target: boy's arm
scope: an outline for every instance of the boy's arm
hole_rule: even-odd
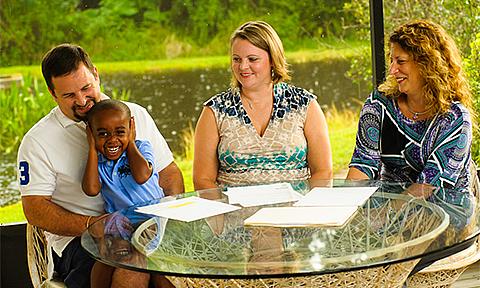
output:
[[[89,148],[87,161],[85,170],[82,182],[82,188],[84,193],[90,196],[97,196],[101,189],[101,184],[99,179],[98,166],[98,155],[95,147],[94,140],[90,126],[87,126],[86,131],[89,144]]]
[[[146,160],[138,149],[135,143],[135,137],[136,133],[135,128],[135,123],[133,117],[130,120],[130,140],[127,149],[127,155],[128,161],[132,175],[135,180],[138,184],[142,184],[146,182],[151,176],[153,171],[152,163],[150,163]]]
[[[130,142],[127,149],[127,156],[131,172],[133,177],[138,184],[143,184],[151,177],[153,169],[152,165],[144,158],[136,146],[134,142]]]

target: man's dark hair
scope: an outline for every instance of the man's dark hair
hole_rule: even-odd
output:
[[[53,48],[44,55],[42,62],[42,73],[47,85],[50,90],[54,93],[54,87],[52,82],[52,78],[55,77],[67,75],[78,69],[81,62],[94,74],[94,66],[87,52],[81,46],[65,43],[67,44],[61,44]]]
[[[92,119],[98,114],[105,111],[109,110],[118,111],[124,113],[129,120],[131,117],[131,113],[129,107],[124,103],[120,101],[111,99],[107,99],[101,101],[97,103],[91,108],[87,114],[87,119],[89,124],[93,123],[92,122]]]

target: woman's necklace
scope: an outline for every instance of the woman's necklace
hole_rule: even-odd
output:
[[[247,102],[249,108],[253,111],[254,110],[253,107],[252,103],[249,101],[251,100],[249,100],[245,97],[242,98]]]
[[[272,104],[267,102],[261,101],[256,103],[256,107],[254,107],[253,101],[246,96],[243,92],[240,92],[240,98],[241,98],[243,103],[248,105],[248,109],[249,107],[251,111],[262,111],[267,107],[272,106]],[[272,100],[273,98],[273,90],[272,92]]]
[[[420,116],[421,116],[429,112],[430,109],[429,108],[421,112],[416,112],[411,109],[408,103],[408,101],[404,101],[406,102],[406,106],[408,110],[413,116],[413,120],[417,120],[419,117]]]

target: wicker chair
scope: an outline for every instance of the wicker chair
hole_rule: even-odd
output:
[[[417,287],[421,288],[426,287],[450,287],[461,275],[469,266],[480,260],[480,236],[476,242],[468,248],[455,254],[440,260],[439,260],[408,278],[406,283],[408,288],[413,288]],[[480,213],[480,183],[476,164],[472,160],[470,173],[472,176],[472,183],[471,188],[477,200],[477,213]]]
[[[32,283],[35,288],[64,288],[66,287],[63,282],[57,279],[49,279],[47,271],[48,257],[48,253],[46,247],[46,240],[42,229],[38,228],[38,227],[27,224],[26,236],[27,248],[27,253],[28,265],[31,279]]]
[[[407,279],[407,288],[416,287],[433,287],[437,288],[442,287],[450,287],[461,275],[469,266],[479,260],[480,260],[480,251],[478,243],[475,243],[466,249],[453,255],[437,261]]]

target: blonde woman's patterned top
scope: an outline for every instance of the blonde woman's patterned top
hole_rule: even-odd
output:
[[[219,159],[219,169],[217,179],[218,185],[233,185],[263,183],[290,180],[306,180],[310,175],[307,162],[307,144],[304,132],[307,108],[311,100],[315,100],[317,97],[304,89],[292,86],[285,83],[274,84],[274,100],[271,118],[263,136],[259,135],[252,124],[250,119],[242,104],[239,91],[230,89],[214,96],[203,104],[214,111],[220,138],[217,150]]]

